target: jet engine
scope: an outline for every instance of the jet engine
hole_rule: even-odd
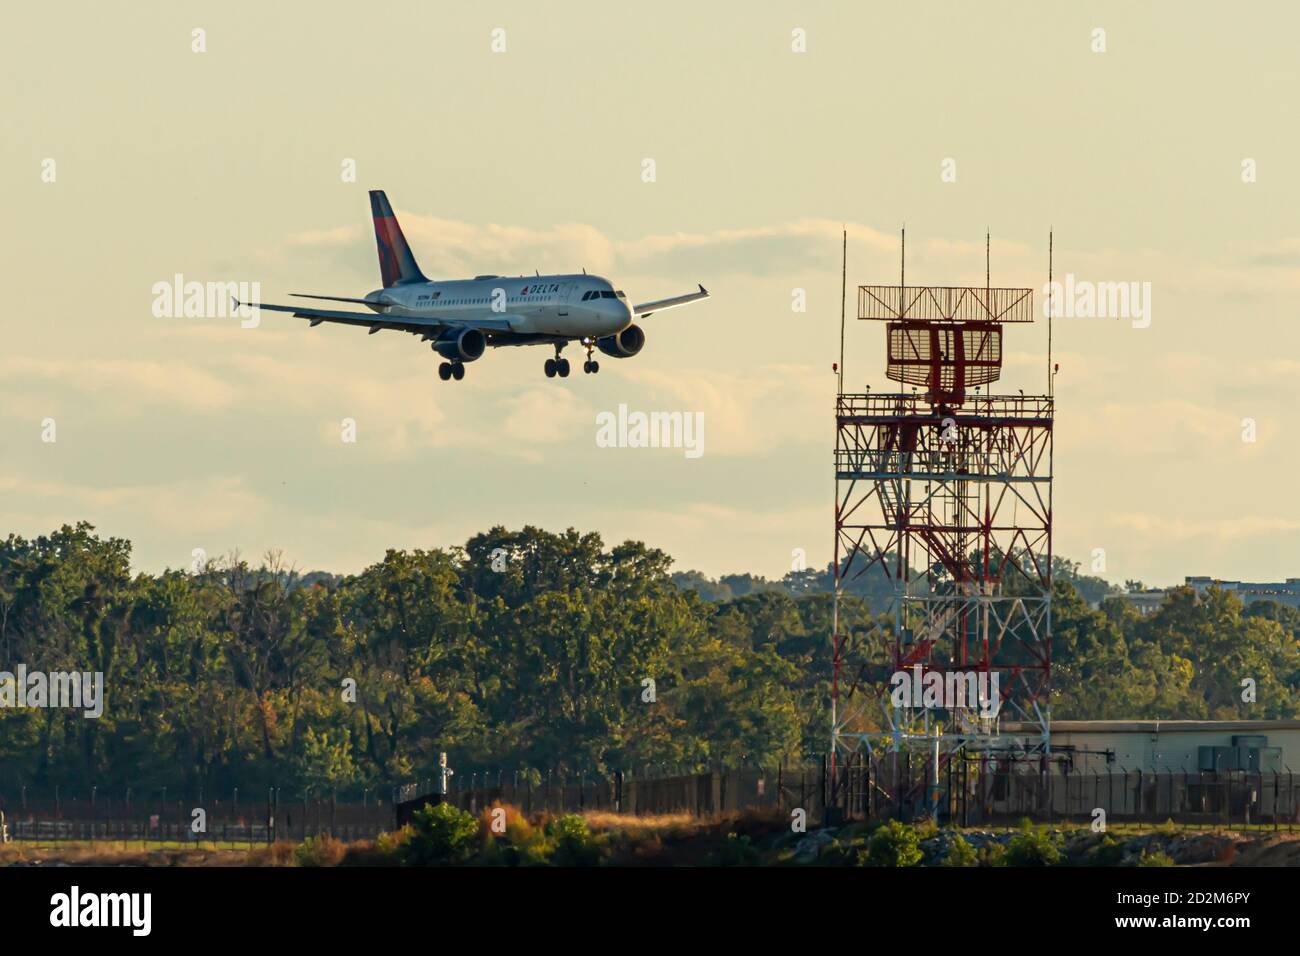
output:
[[[432,349],[447,360],[462,362],[471,362],[481,357],[486,349],[486,338],[482,330],[467,328],[458,331],[453,330],[445,334],[432,344]]]
[[[605,354],[613,357],[624,358],[635,356],[643,347],[645,343],[645,333],[638,325],[630,325],[617,334],[597,339],[596,346]]]

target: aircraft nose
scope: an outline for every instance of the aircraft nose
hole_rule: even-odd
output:
[[[627,303],[618,299],[606,299],[601,302],[601,311],[608,319],[611,325],[620,330],[628,325],[632,319],[631,310]]]

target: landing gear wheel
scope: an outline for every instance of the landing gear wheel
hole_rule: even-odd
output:
[[[591,369],[592,362],[589,359],[583,362],[583,370],[585,374],[590,374],[592,370]]]
[[[590,363],[591,369],[591,373],[594,374],[598,373],[600,369],[599,362],[593,359]]]
[[[459,381],[463,379],[465,375],[465,369],[464,364],[459,362],[451,365],[451,373],[455,380]]]
[[[553,378],[557,373],[557,363],[555,359],[547,359],[544,366],[545,373],[548,378]]]
[[[557,372],[560,377],[568,377],[570,370],[570,365],[567,359],[561,359],[556,363],[557,367]]]
[[[438,368],[438,373],[441,380],[446,381],[450,379],[452,374],[452,366],[447,362],[442,362]]]

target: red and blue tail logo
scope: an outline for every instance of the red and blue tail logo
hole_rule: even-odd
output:
[[[428,281],[417,265],[386,195],[382,190],[371,190],[370,197],[383,286],[387,288],[400,284]]]

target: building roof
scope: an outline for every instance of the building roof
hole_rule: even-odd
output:
[[[1247,733],[1253,731],[1275,731],[1300,730],[1300,720],[1065,720],[1049,722],[1051,734],[1074,733],[1159,733],[1204,732]],[[1001,726],[1002,731],[1009,734],[1034,732],[1039,725],[1015,722],[1004,722]]]

